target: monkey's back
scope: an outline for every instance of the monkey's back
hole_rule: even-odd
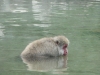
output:
[[[22,52],[21,56],[24,57],[34,57],[37,56],[35,57],[48,56],[58,56],[59,55],[58,48],[56,44],[53,39],[54,38],[45,38],[38,40],[34,41],[27,46],[26,47],[24,51]]]

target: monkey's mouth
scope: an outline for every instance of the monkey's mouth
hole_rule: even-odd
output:
[[[62,55],[67,55],[68,52],[67,45],[65,45],[63,46],[64,54]]]

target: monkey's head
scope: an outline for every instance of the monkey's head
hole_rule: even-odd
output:
[[[59,54],[62,55],[66,55],[68,51],[67,49],[69,44],[69,40],[64,36],[58,36],[54,37],[54,40],[56,44],[57,44],[60,49],[58,50],[60,50]]]

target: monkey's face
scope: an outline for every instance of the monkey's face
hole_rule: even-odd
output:
[[[68,49],[69,41],[66,37],[62,36],[58,36],[54,37],[54,39],[56,44],[57,44],[59,52],[59,55],[66,55],[68,53]]]

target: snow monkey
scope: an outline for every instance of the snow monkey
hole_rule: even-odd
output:
[[[48,37],[37,40],[34,41],[28,44],[25,49],[21,54],[21,57],[27,57],[31,58],[36,57],[55,57],[60,56],[67,55],[68,51],[69,40],[64,36],[56,36],[54,37]]]

